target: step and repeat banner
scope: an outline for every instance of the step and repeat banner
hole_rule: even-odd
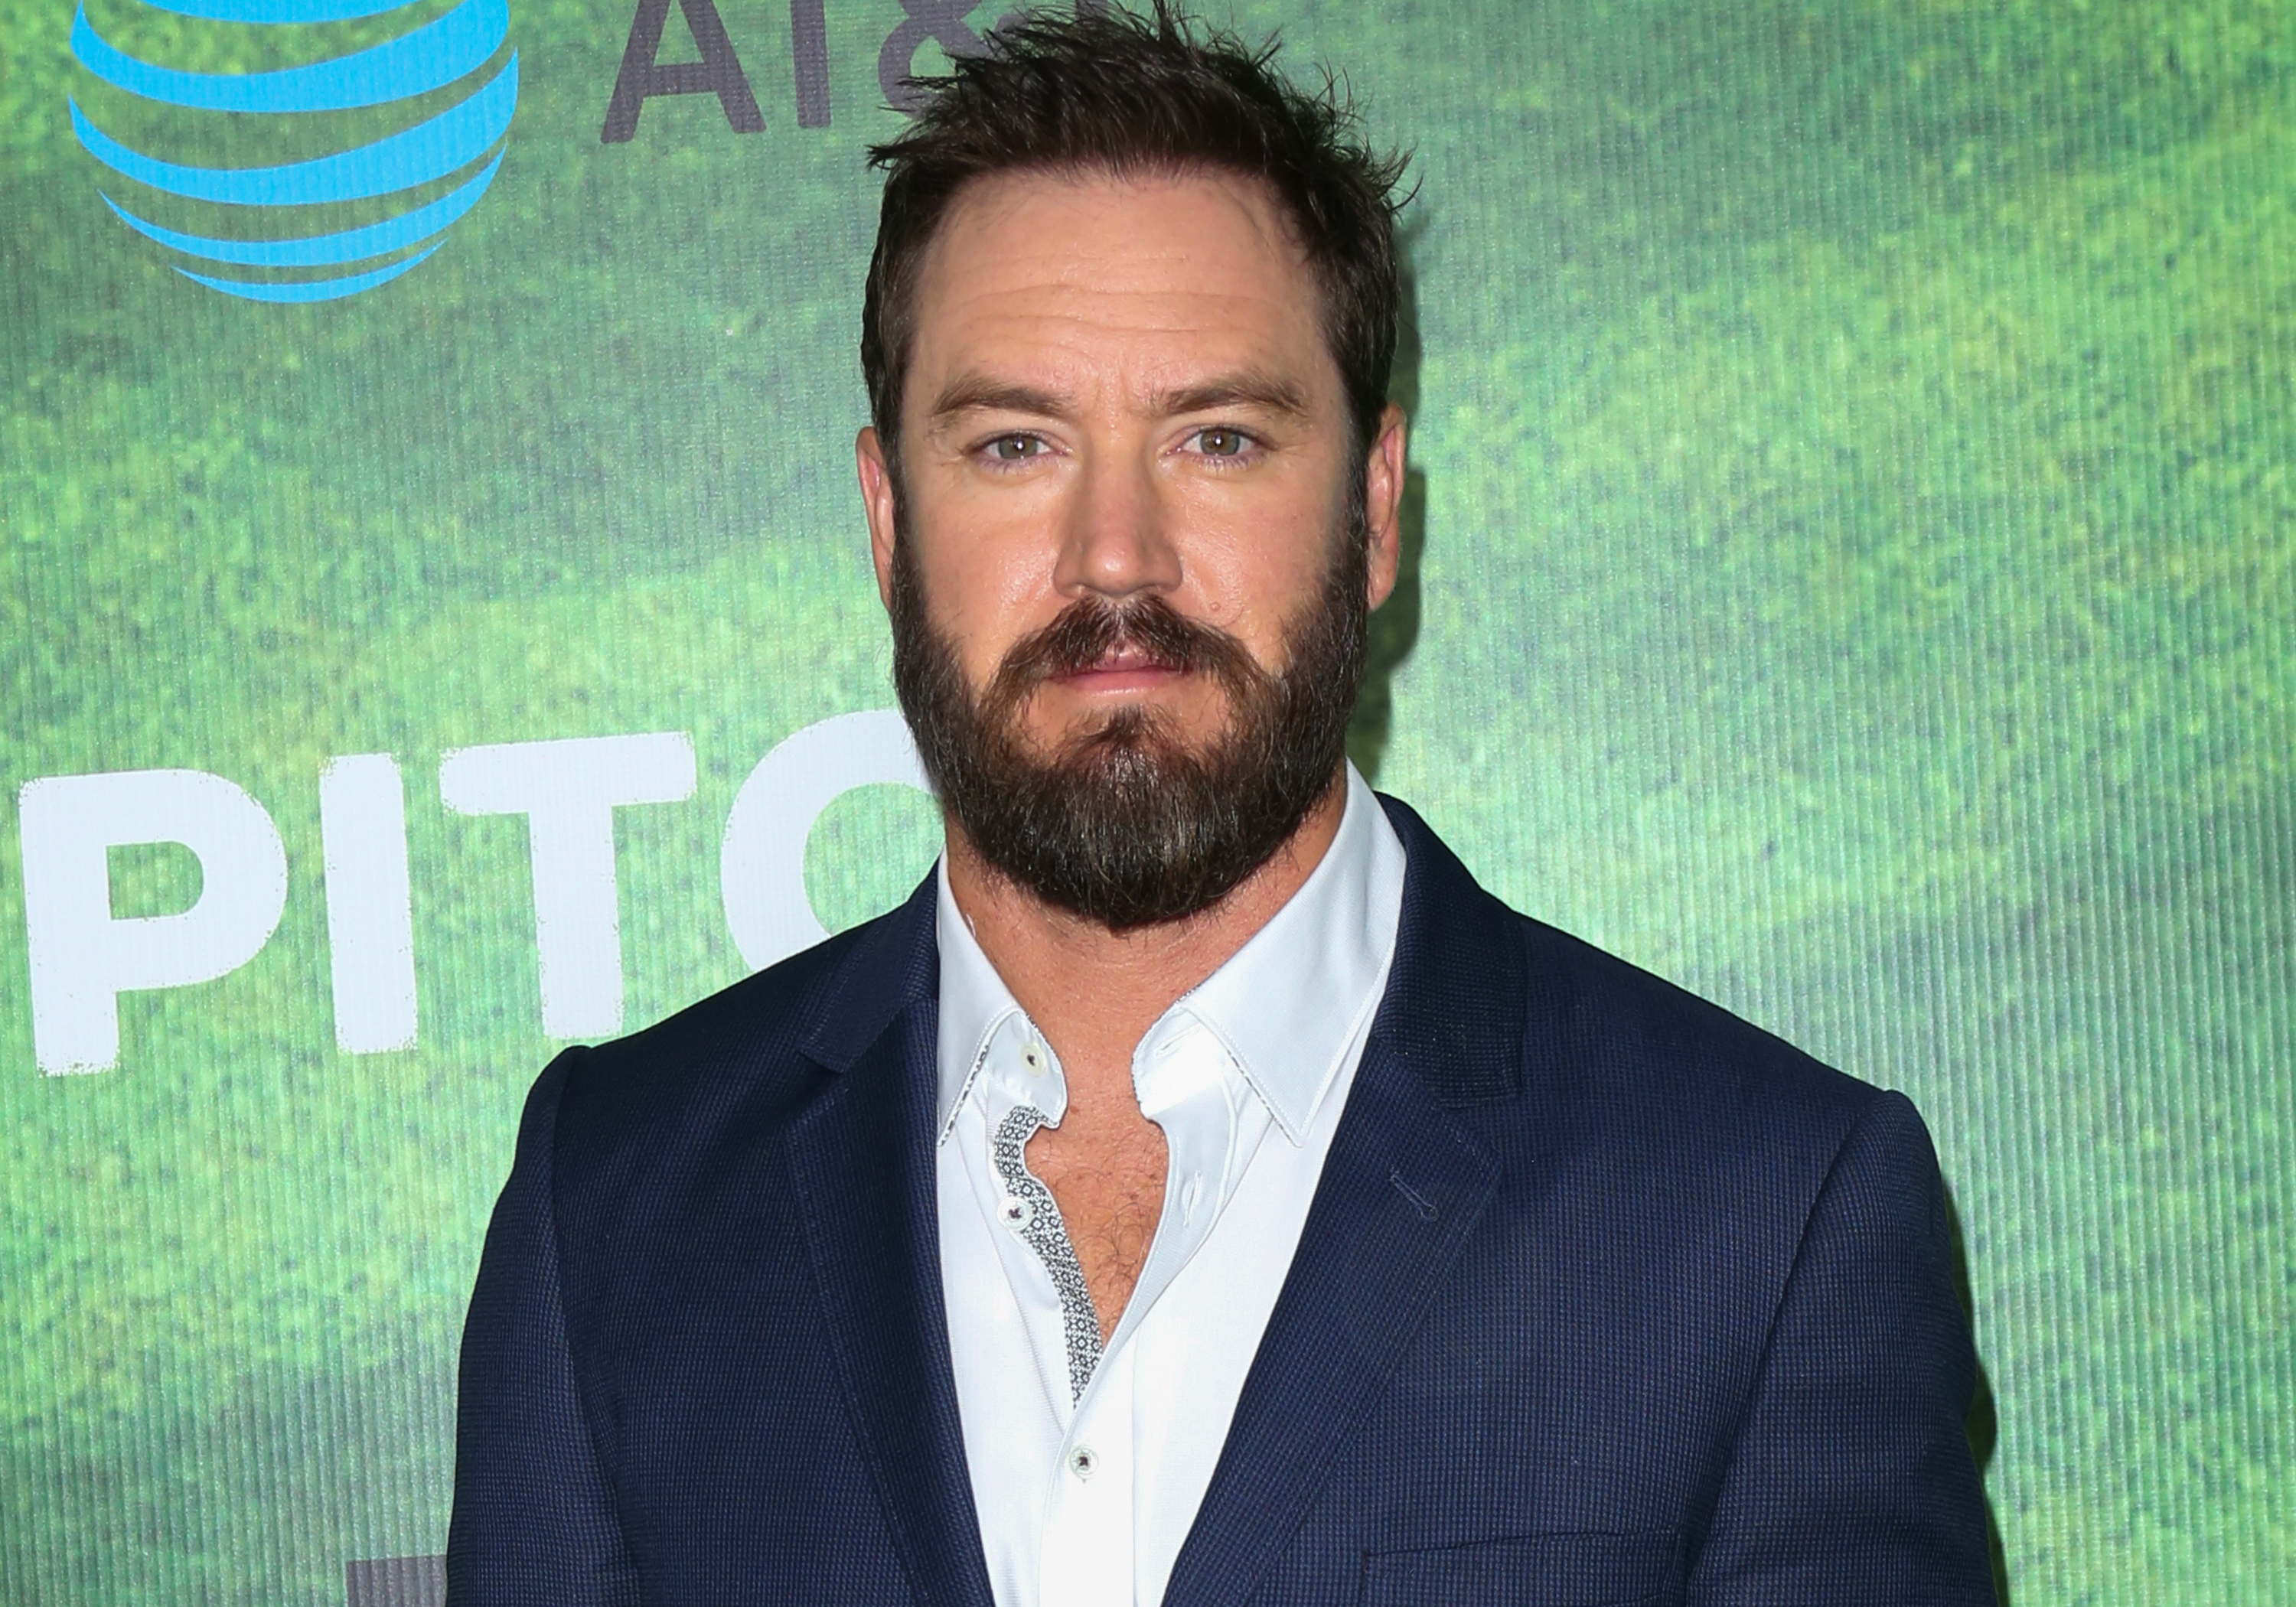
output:
[[[937,824],[897,717],[849,462],[864,403],[854,348],[877,189],[862,152],[899,127],[900,76],[975,47],[1003,6],[898,0],[0,0],[0,1598],[12,1604],[425,1601],[446,1532],[458,1327],[525,1088],[557,1044],[628,1030],[896,901],[931,865]],[[2296,1601],[2296,12],[2275,0],[1252,0],[1215,15],[1342,74],[1381,137],[1416,151],[1412,332],[1397,389],[1416,419],[1405,583],[1381,617],[1353,752],[1512,903],[1694,988],[1923,1107],[1954,1193],[1987,1390],[1972,1421],[2013,1603],[2259,1603]]]

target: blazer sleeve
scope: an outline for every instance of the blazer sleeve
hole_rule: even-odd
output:
[[[568,1050],[539,1077],[526,1103],[512,1173],[493,1213],[466,1321],[461,1349],[455,1488],[447,1561],[447,1607],[636,1607],[637,1582],[574,1373],[562,1292],[554,1196],[553,1153],[560,1095],[580,1050]]]
[[[1831,1607],[1845,1603],[1993,1607],[1994,1597],[1983,1492],[1964,1432],[1976,1364],[1967,1318],[1955,1287],[1946,1199],[1928,1135],[1914,1106],[1900,1094],[1873,1100],[1844,1142],[1814,1204],[1691,1574],[1689,1601],[1697,1607]]]

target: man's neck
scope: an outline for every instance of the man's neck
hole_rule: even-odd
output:
[[[1072,1106],[1116,1095],[1130,1098],[1130,1059],[1134,1047],[1174,1002],[1212,974],[1283,907],[1315,871],[1335,838],[1346,808],[1348,788],[1344,768],[1298,830],[1269,860],[1212,907],[1183,920],[1121,932],[1050,905],[986,865],[955,821],[947,829],[948,882],[957,907],[999,976],[1062,1062]]]

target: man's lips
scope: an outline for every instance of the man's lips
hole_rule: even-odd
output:
[[[1144,648],[1124,644],[1104,654],[1088,668],[1063,672],[1054,678],[1062,685],[1079,692],[1105,693],[1143,690],[1160,685],[1187,672]]]

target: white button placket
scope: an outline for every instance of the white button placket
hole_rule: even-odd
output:
[[[1090,1607],[1131,1601],[1134,1583],[1134,1370],[1129,1346],[1106,1356],[1080,1403],[1063,1446],[1048,1505],[1039,1591],[1039,1607]]]

